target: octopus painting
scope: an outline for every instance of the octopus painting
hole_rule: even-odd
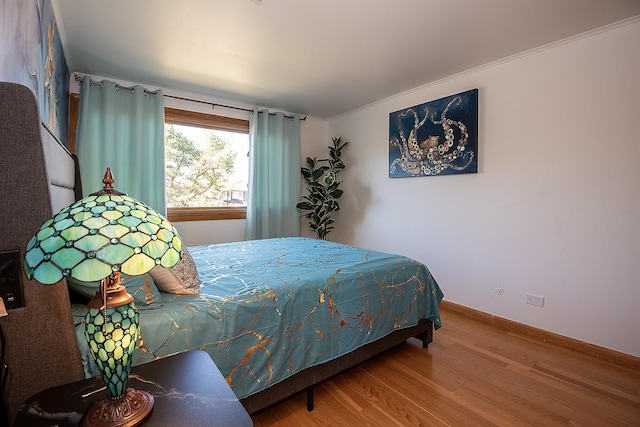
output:
[[[391,113],[389,119],[389,178],[402,177],[427,176],[477,172],[477,88],[462,93]]]

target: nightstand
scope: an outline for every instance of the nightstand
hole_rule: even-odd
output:
[[[152,415],[141,425],[148,426],[253,426],[252,420],[233,392],[209,355],[202,351],[190,351],[133,367],[129,379],[129,387],[149,391],[154,397],[155,403]],[[56,426],[61,427],[78,425],[85,410],[97,399],[108,397],[101,378],[91,378],[47,389],[29,398],[20,408],[15,421],[14,427]]]

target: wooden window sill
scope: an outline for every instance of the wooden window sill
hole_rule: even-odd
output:
[[[242,206],[240,207],[171,207],[167,208],[167,219],[172,222],[191,221],[213,220],[246,219],[246,207]]]

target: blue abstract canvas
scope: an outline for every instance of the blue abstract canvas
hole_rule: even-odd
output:
[[[472,173],[477,173],[478,141],[478,89],[471,90],[394,112],[389,114],[389,177],[394,178]]]

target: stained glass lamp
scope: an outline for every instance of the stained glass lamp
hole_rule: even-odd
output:
[[[154,398],[149,392],[127,388],[128,377],[138,337],[138,313],[132,297],[120,283],[120,272],[130,275],[142,275],[158,265],[167,268],[174,266],[181,258],[182,242],[173,225],[152,208],[114,189],[111,171],[107,168],[103,189],[61,210],[57,215],[45,222],[28,243],[24,265],[26,276],[44,284],[54,284],[66,277],[88,282],[100,280],[100,286],[94,298],[88,303],[89,311],[85,319],[86,327],[85,335],[111,398],[95,402],[83,416],[83,425],[92,426],[134,426],[144,421],[153,410]]]

